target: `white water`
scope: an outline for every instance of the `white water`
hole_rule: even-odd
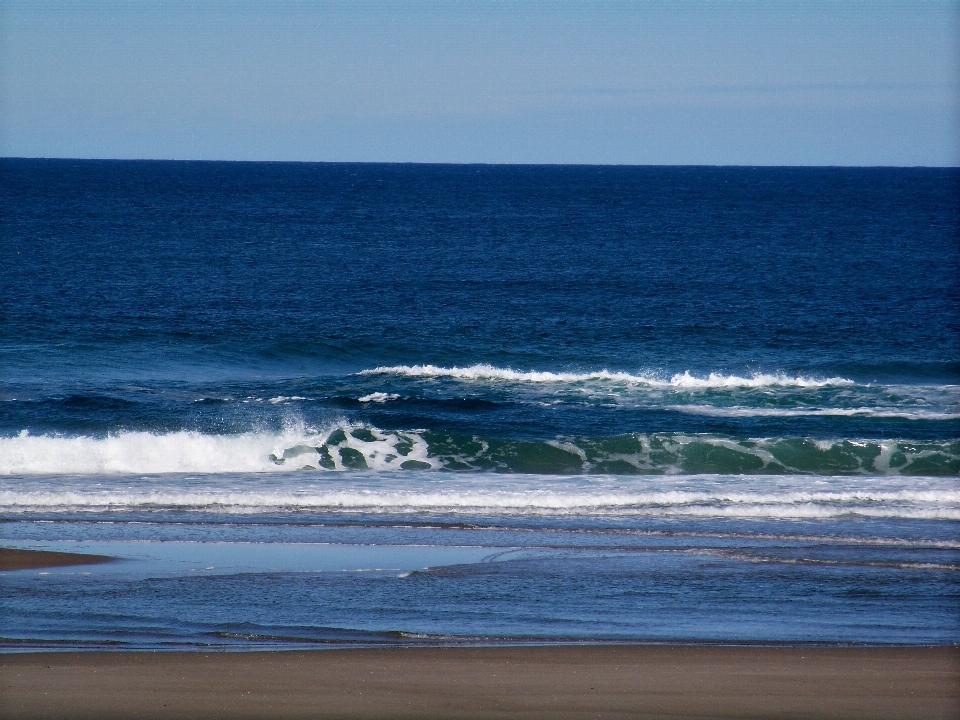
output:
[[[347,430],[337,448],[349,448],[361,453],[368,468],[375,470],[397,470],[402,463],[413,460],[434,467],[437,461],[428,458],[428,444],[416,433],[389,433],[370,428],[374,441],[359,440],[350,434],[351,424],[318,429],[295,425],[280,432],[252,432],[230,435],[211,435],[188,431],[159,434],[144,432],[120,432],[102,437],[31,435],[25,431],[14,437],[0,438],[0,475],[105,474],[145,473],[150,474],[179,473],[265,473],[288,472],[306,468],[318,469],[319,456],[313,447],[323,444],[333,430],[339,428]],[[412,448],[404,456],[397,452],[396,445],[402,440],[412,441]],[[337,470],[346,470],[338,450],[329,455]]]
[[[439,455],[433,455],[422,431],[389,431],[349,424],[332,425],[323,429],[306,427],[301,421],[279,431],[265,431],[228,435],[211,435],[188,431],[159,434],[144,432],[122,432],[99,437],[86,436],[68,437],[29,434],[25,431],[14,437],[0,437],[0,476],[201,473],[271,473],[310,470],[356,471],[348,456],[362,459],[361,467],[378,472],[445,469],[452,460],[457,468],[489,469],[492,457],[498,470],[513,473],[509,451],[505,455],[487,454],[489,443],[476,438],[471,449],[458,454],[455,447],[446,446]],[[759,462],[754,473],[782,463],[774,454],[782,438],[759,438],[745,442],[731,437],[684,434],[653,436],[637,434],[631,436],[638,449],[634,452],[601,451],[592,440],[574,438],[547,440],[542,444],[575,455],[586,473],[604,461],[622,461],[641,473],[681,474],[691,467],[683,458],[687,448],[706,445],[732,452],[741,457],[754,456]],[[847,464],[844,471],[886,476],[897,475],[913,461],[940,458],[941,465],[952,452],[944,443],[910,443],[892,440],[802,440],[802,450],[807,456],[796,468],[809,473],[822,462],[820,475],[829,474],[832,463],[816,454],[837,450]],[[870,463],[850,454],[851,447],[874,446],[878,454]],[[338,439],[324,451],[325,444],[338,429]],[[890,466],[895,454],[904,456],[899,465]],[[704,470],[709,476],[717,470]]]
[[[960,419],[960,413],[934,411],[922,409],[902,409],[862,407],[854,408],[775,408],[734,406],[730,407],[691,404],[666,406],[665,409],[690,414],[719,417],[815,417],[819,416],[830,417],[852,417],[897,418],[912,420],[943,420]]]
[[[277,468],[270,459],[270,453],[283,452],[283,436],[252,432],[235,435],[207,435],[196,432],[183,431],[171,433],[124,432],[101,437],[60,437],[22,433],[14,438],[0,438],[0,474],[66,473],[71,474],[125,473],[226,472],[265,472]]]
[[[215,483],[201,476],[131,477],[8,479],[0,482],[0,508],[5,512],[158,509],[217,512],[316,511],[398,513],[655,516],[801,519],[849,516],[960,520],[960,482],[952,478],[912,478],[909,487],[886,479],[842,478],[813,479],[804,476],[716,477],[706,480],[701,476],[635,479],[571,476],[438,475],[434,473],[380,474],[361,473],[354,477],[316,482],[311,475],[268,476],[246,475],[222,476]]]
[[[667,380],[651,375],[636,375],[624,372],[613,372],[606,370],[586,373],[519,371],[507,368],[498,368],[485,363],[467,367],[453,367],[447,368],[430,365],[400,366],[388,366],[362,371],[360,375],[397,375],[415,377],[453,378],[463,380],[492,380],[535,383],[570,383],[588,381],[605,381],[661,387],[688,388],[722,388],[779,386],[808,388],[853,385],[853,380],[838,377],[818,379],[799,376],[793,377],[783,374],[755,374],[749,377],[711,373],[706,378],[693,376],[687,371],[681,374],[675,374]]]
[[[230,435],[212,435],[191,431],[158,434],[147,432],[122,432],[100,437],[63,437],[22,433],[14,437],[0,438],[0,475],[166,473],[256,473],[298,470],[311,463],[315,466],[318,454],[309,446],[309,456],[296,454],[298,446],[319,445],[338,427],[350,430],[350,425],[314,429],[295,424],[279,432],[252,432]],[[405,436],[413,441],[413,448],[404,456],[399,456],[394,448],[401,436],[374,430],[375,441],[367,442],[356,439],[347,432],[339,446],[359,450],[370,468],[376,470],[394,469],[403,461],[413,460],[429,463],[426,443],[413,432]],[[345,469],[337,452],[331,456],[337,470]],[[279,462],[286,451],[288,459]]]

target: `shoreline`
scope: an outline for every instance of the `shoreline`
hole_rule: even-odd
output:
[[[116,558],[100,555],[2,547],[0,547],[0,572],[43,568],[48,567],[63,567],[77,565],[86,565],[113,562]]]
[[[203,718],[317,717],[322,718],[559,718],[604,717],[873,719],[957,718],[960,707],[960,646],[837,647],[831,646],[578,645],[555,646],[438,648],[412,647],[237,652],[125,651],[48,652],[0,654],[0,718],[164,717]]]

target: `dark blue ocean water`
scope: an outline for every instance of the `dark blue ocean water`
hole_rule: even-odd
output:
[[[107,565],[2,576],[4,646],[259,647],[321,642],[440,642],[598,640],[957,642],[960,630],[960,172],[955,169],[732,168],[143,162],[0,159],[0,544],[85,549],[125,558]]]

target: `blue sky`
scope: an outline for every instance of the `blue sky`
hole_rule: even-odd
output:
[[[631,2],[547,2],[504,0],[346,2],[125,0],[57,2],[0,0],[0,154],[8,156],[360,161],[717,164],[959,165],[960,153],[960,0],[899,2],[859,0],[638,0]]]

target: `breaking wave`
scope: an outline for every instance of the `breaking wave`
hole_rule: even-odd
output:
[[[711,373],[706,377],[693,376],[687,371],[681,374],[675,374],[668,379],[659,378],[653,375],[636,375],[624,372],[613,372],[606,370],[583,373],[539,371],[520,371],[483,364],[478,364],[467,367],[453,367],[447,368],[430,365],[398,366],[387,366],[361,371],[360,375],[395,375],[428,378],[451,378],[461,380],[502,381],[524,383],[572,383],[588,381],[605,381],[668,388],[726,388],[749,387],[801,387],[806,388],[853,385],[854,381],[839,377],[820,379],[782,374],[755,374],[748,377]]]
[[[904,475],[947,476],[960,474],[960,441],[931,441],[840,439],[793,437],[743,438],[720,435],[672,433],[635,433],[606,437],[560,437],[549,440],[506,439],[420,430],[392,431],[355,424],[340,424],[325,428],[294,426],[281,431],[218,435],[187,431],[167,433],[121,432],[100,437],[33,435],[26,432],[0,439],[0,475],[156,473],[256,473],[301,470],[332,471],[404,471],[419,470],[561,475],[591,474],[620,475],[802,474],[815,475]]]
[[[729,407],[691,404],[666,406],[666,409],[689,414],[717,417],[850,417],[895,418],[911,420],[953,420],[960,419],[960,413],[935,411],[922,409],[903,409],[860,407],[852,408],[808,408],[804,407],[788,408],[748,407],[737,406]]]

